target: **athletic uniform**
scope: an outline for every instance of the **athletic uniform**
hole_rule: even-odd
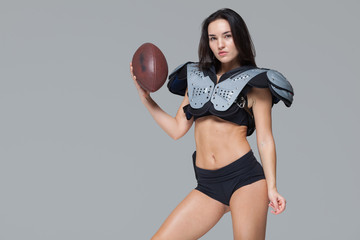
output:
[[[294,94],[292,87],[282,74],[276,71],[252,66],[242,66],[224,73],[217,82],[215,67],[205,70],[200,70],[197,63],[187,62],[174,70],[169,76],[168,88],[172,93],[184,96],[187,88],[190,103],[183,108],[188,120],[194,117],[194,120],[206,116],[213,115],[235,124],[247,126],[247,136],[251,135],[255,129],[255,122],[253,118],[252,110],[247,108],[247,94],[251,87],[265,88],[269,88],[273,96],[272,101],[273,105],[281,100],[289,107],[292,103]],[[226,166],[216,170],[203,169],[196,166],[196,150],[193,155],[193,163],[195,174],[198,184],[197,189],[210,197],[228,205],[232,194],[239,188],[246,185],[265,178],[263,169],[250,150],[247,154]]]

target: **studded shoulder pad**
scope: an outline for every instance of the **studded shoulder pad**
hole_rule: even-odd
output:
[[[262,69],[251,69],[246,71],[239,74],[236,74],[225,80],[216,85],[214,92],[211,97],[211,101],[213,104],[215,109],[219,111],[226,111],[234,102],[244,87],[249,81],[251,79],[255,76],[266,71]]]
[[[187,65],[187,72],[188,88],[188,92],[190,104],[191,108],[198,109],[204,106],[205,103],[209,101],[212,94],[213,93],[214,85],[213,81],[208,77],[210,76],[204,76],[203,72],[198,69],[197,64],[192,63]]]

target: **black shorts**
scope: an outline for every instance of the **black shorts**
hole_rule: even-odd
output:
[[[251,149],[250,151],[241,157],[237,160],[233,162],[228,165],[216,170],[209,170],[200,168],[196,166],[196,150],[193,154],[193,163],[195,174],[198,184],[196,188],[194,188],[198,190],[212,198],[224,204],[229,205],[230,199],[233,193],[238,189],[244,186],[265,178],[262,166],[260,164],[256,159]]]

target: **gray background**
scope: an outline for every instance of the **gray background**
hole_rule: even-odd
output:
[[[143,42],[152,42],[159,46],[167,58],[170,70],[188,60],[196,61],[201,21],[211,13],[223,7],[229,7],[237,11],[247,23],[256,47],[258,66],[279,69],[291,82],[295,90],[295,101],[290,110],[281,103],[273,108],[273,128],[277,146],[278,164],[278,190],[288,201],[288,209],[278,217],[269,213],[267,239],[356,239],[360,234],[358,219],[360,190],[355,186],[360,165],[358,156],[359,132],[359,80],[358,73],[360,35],[358,29],[360,5],[357,1],[199,1],[84,1],[13,1],[1,0],[0,5],[0,240],[25,239],[150,239],[170,212],[195,186],[191,155],[194,150],[193,129],[182,139],[173,142],[156,124],[141,103],[129,74],[128,66],[134,52]],[[182,98],[171,94],[164,87],[152,96],[166,112],[174,115]],[[227,214],[203,239],[232,239],[231,215]],[[249,139],[256,153],[256,145],[253,136]]]

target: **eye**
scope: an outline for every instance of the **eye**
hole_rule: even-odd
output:
[[[210,37],[209,40],[212,41],[216,40],[216,38],[214,37]]]
[[[233,36],[231,34],[227,34],[226,36],[225,34],[225,38],[231,38]]]

